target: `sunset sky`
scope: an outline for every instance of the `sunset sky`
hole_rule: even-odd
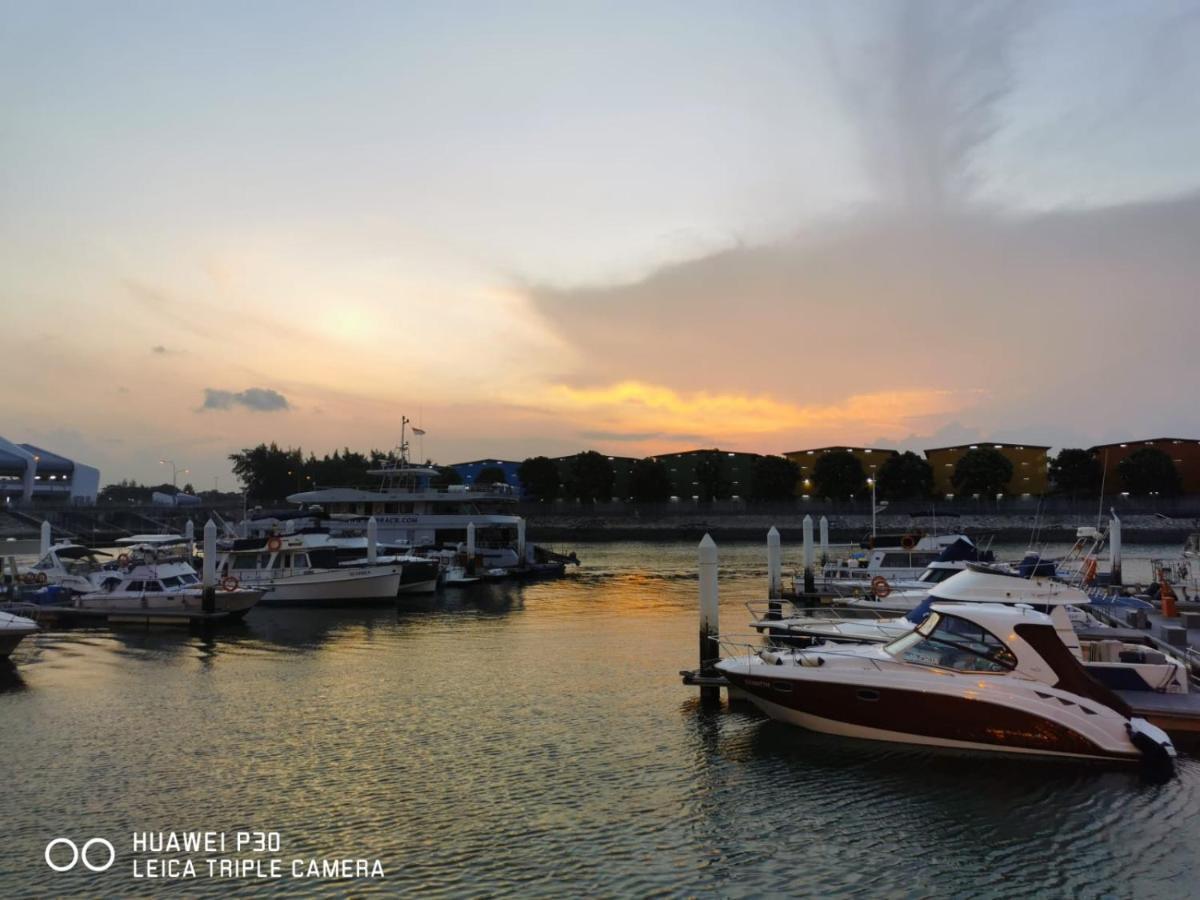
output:
[[[227,453],[265,440],[317,450],[394,446],[404,413],[425,427],[424,454],[442,462],[590,449],[631,456],[701,446],[776,452],[840,442],[928,447],[981,437],[1076,447],[1124,437],[1200,435],[1200,97],[1200,4],[1171,2],[587,3],[5,2],[0,39],[0,285],[4,308],[0,434],[99,465],[103,480],[171,478],[158,459],[174,458],[199,488],[233,488]]]

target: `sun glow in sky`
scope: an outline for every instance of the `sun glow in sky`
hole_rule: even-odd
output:
[[[2,434],[99,464],[104,479],[160,480],[162,456],[189,466],[197,487],[232,486],[227,453],[270,439],[314,450],[394,446],[402,413],[424,424],[424,451],[442,462],[595,449],[629,456],[699,446],[776,452],[833,443],[928,445],[984,436],[1069,446],[1163,433],[1200,436],[1200,413],[1180,386],[1195,383],[1200,281],[1200,10],[1195,3],[867,1],[851,4],[686,4],[7,3],[0,43],[0,281],[4,311]]]

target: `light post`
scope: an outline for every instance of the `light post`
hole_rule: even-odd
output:
[[[876,537],[876,482],[874,477],[869,477],[867,481],[871,488],[871,500],[872,538]]]
[[[180,470],[174,460],[160,459],[160,464],[167,465],[167,464],[171,465],[173,474],[172,479],[172,485],[177,488],[177,476]],[[182,471],[184,474],[188,474],[189,470],[183,467]]]

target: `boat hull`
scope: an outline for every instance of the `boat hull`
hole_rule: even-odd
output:
[[[399,594],[401,582],[401,573],[397,569],[389,572],[360,574],[349,577],[336,571],[298,575],[257,584],[264,592],[261,605],[267,606],[336,604],[354,602],[382,602],[393,601]]]
[[[1016,754],[1136,762],[1142,755],[1132,744],[1112,741],[1101,744],[1063,723],[1032,712],[979,698],[969,699],[957,694],[817,680],[770,678],[759,673],[745,674],[724,670],[729,682],[771,718],[818,732],[849,737],[937,747]]]

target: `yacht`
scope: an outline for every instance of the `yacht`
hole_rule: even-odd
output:
[[[925,575],[928,568],[950,550],[954,557],[989,563],[994,558],[990,551],[981,550],[966,535],[956,534],[934,536],[915,531],[899,536],[879,536],[865,540],[859,550],[842,559],[824,563],[814,575],[815,588],[819,593],[844,594],[880,590],[881,583],[891,586],[899,582],[913,582]],[[793,584],[797,593],[803,592],[803,578],[798,576]]]
[[[439,574],[439,561],[411,554],[405,546],[378,544],[375,560],[370,561],[369,540],[364,537],[330,538],[330,544],[335,548],[339,565],[343,567],[361,567],[383,565],[399,567],[402,574],[398,594],[432,593],[437,589]]]
[[[829,734],[938,747],[1170,765],[1176,753],[1170,739],[1161,729],[1133,716],[1130,707],[1109,689],[1091,679],[1061,641],[1051,618],[1030,608],[986,603],[935,603],[920,626],[888,644],[823,645],[808,649],[761,648],[715,665],[733,687],[773,719]]]
[[[5,612],[0,612],[0,660],[7,659],[24,638],[39,631],[39,627],[33,620]]]
[[[336,548],[327,534],[300,534],[237,540],[218,555],[217,570],[219,578],[234,578],[246,585],[263,590],[263,605],[279,605],[357,601],[391,601],[397,598],[401,586],[402,566],[385,564],[342,566]]]
[[[21,578],[24,585],[36,587],[61,587],[72,593],[86,593],[96,590],[98,585],[95,576],[102,571],[107,561],[112,560],[112,555],[70,542],[61,542],[53,545],[38,560],[23,571]]]
[[[1097,625],[1082,611],[1092,600],[1083,590],[1046,578],[1026,579],[1000,569],[973,564],[969,568],[936,585],[919,605],[905,615],[870,619],[847,618],[839,615],[814,616],[800,615],[781,617],[769,612],[753,621],[751,626],[777,643],[792,645],[809,645],[822,642],[847,643],[888,643],[914,630],[926,619],[935,603],[985,603],[1029,606],[1048,615],[1061,641],[1092,677],[1114,689],[1180,694],[1189,692],[1190,679],[1184,663],[1152,648],[1115,639],[1081,640],[1075,630],[1077,625]]]

